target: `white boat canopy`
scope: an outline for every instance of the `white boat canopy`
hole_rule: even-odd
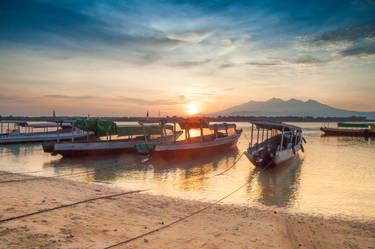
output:
[[[276,129],[282,131],[282,130],[287,131],[291,131],[295,130],[299,131],[303,130],[301,128],[296,126],[282,123],[277,122],[265,121],[253,121],[249,123],[256,125],[257,128],[260,129]]]
[[[229,128],[233,128],[236,129],[236,124],[231,124],[224,123],[220,124],[210,124],[209,126],[210,130],[225,130]]]

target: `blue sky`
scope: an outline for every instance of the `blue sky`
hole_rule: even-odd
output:
[[[375,1],[366,0],[340,1],[110,1],[54,1],[50,0],[8,1],[0,2],[0,113],[18,115],[47,115],[54,109],[60,114],[123,115],[142,115],[148,110],[154,113],[171,114],[183,114],[189,105],[198,105],[201,113],[209,113],[251,100],[266,100],[272,97],[306,99],[312,99],[341,108],[366,111],[375,111],[375,58]]]

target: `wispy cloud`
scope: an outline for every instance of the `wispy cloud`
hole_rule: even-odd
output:
[[[188,32],[176,34],[173,34],[171,33],[166,36],[170,39],[177,40],[185,42],[194,43],[199,43],[201,42],[213,33],[215,31],[196,31],[192,32]]]
[[[101,96],[79,95],[68,95],[54,94],[50,94],[48,95],[44,95],[43,97],[55,99],[72,100],[81,100],[104,101],[121,102],[134,104],[144,106],[157,106],[176,105],[185,104],[186,102],[186,97],[182,95],[178,96],[178,98],[172,99],[148,99],[138,98],[123,96],[105,97]]]
[[[168,65],[175,67],[181,67],[188,68],[192,67],[209,63],[212,60],[210,59],[203,59],[205,60],[193,61],[183,61],[171,63]]]
[[[284,59],[283,61],[288,64],[297,64],[312,65],[321,64],[329,62],[333,60],[332,58],[321,58],[310,55],[301,55],[299,56],[287,59]]]
[[[244,64],[246,64],[252,66],[266,67],[271,66],[276,66],[281,64],[282,63],[272,62],[248,62]]]
[[[49,95],[44,95],[44,97],[58,99],[67,99],[84,100],[88,100],[98,98],[98,97],[91,96],[87,95],[76,96],[72,95],[53,94],[47,94]]]

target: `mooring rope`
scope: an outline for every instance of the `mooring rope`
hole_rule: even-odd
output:
[[[42,171],[29,171],[27,172],[8,172],[0,174],[0,176],[2,176],[14,174],[27,174],[38,173]]]
[[[154,233],[165,229],[171,226],[187,219],[204,211],[224,200],[232,195],[241,189],[249,184],[251,182],[246,182],[234,190],[230,193],[224,196],[218,200],[210,204],[205,207],[191,213],[172,222],[158,228],[154,229],[150,231],[136,236],[128,239],[103,248],[104,249],[108,249],[112,248],[129,243],[130,242]],[[261,170],[258,172],[262,172],[267,169],[269,165],[268,165]]]
[[[129,194],[143,192],[148,190],[135,190],[133,191],[123,192],[121,193],[103,196],[93,198],[76,202],[68,204],[62,205],[56,207],[50,208],[45,209],[34,212],[21,215],[8,218],[0,220],[0,223],[8,222],[14,220],[31,216],[43,213],[49,212],[55,210],[73,206],[88,202],[97,200],[102,199],[107,199],[124,195]]]
[[[237,163],[242,157],[244,153],[241,153],[241,154],[235,161],[232,165],[223,171],[213,176],[217,176],[222,175],[234,167]]]

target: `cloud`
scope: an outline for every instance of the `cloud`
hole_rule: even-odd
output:
[[[246,64],[252,66],[266,67],[271,66],[275,66],[280,65],[280,63],[272,62],[248,62],[244,64]]]
[[[319,64],[326,63],[333,60],[332,58],[320,58],[309,55],[303,55],[288,59],[284,59],[284,63],[285,62],[288,64]]]
[[[175,67],[181,67],[188,68],[200,65],[209,63],[210,61],[211,63],[211,59],[203,59],[205,60],[195,61],[183,61],[171,63],[168,65]]]
[[[339,55],[343,57],[365,57],[373,55],[375,55],[375,43],[368,43],[370,44],[363,45],[353,46],[338,52],[338,56]]]
[[[193,32],[189,32],[178,34],[173,34],[171,33],[167,35],[168,38],[173,40],[177,40],[190,43],[199,43],[206,39],[209,36],[215,32],[213,31],[195,31]]]
[[[221,65],[220,63],[219,68],[228,68],[233,67],[236,65],[233,63],[224,63],[222,64]]]
[[[299,37],[301,43],[301,47],[308,48],[320,48],[325,47],[329,49],[340,48],[346,47],[357,43],[365,39],[370,40],[375,40],[375,21],[362,24],[344,27],[339,29],[312,36]]]

